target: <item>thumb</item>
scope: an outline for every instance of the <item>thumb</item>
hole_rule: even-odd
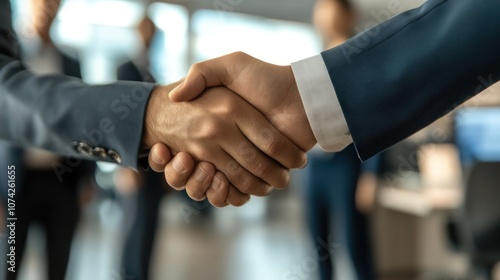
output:
[[[167,164],[172,158],[172,156],[170,150],[165,144],[159,143],[154,144],[151,149],[148,157],[148,161],[151,168],[152,169],[156,172],[163,172],[164,169]]]
[[[210,87],[223,86],[228,86],[229,74],[228,68],[231,64],[231,60],[235,54],[229,55],[194,64],[190,69],[184,81],[175,88],[169,93],[169,98],[174,102],[178,102],[189,101],[197,97]]]
[[[174,88],[169,94],[169,98],[174,102],[182,102],[189,101],[199,96],[206,89],[207,85],[204,75],[197,71],[193,70],[193,67],[192,67],[184,81]]]

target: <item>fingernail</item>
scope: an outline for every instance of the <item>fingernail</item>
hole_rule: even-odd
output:
[[[194,175],[196,180],[202,182],[207,178],[207,174],[204,169],[200,167],[195,171],[195,175]]]
[[[163,165],[166,163],[165,160],[160,157],[156,151],[153,151],[152,158],[152,159],[156,164]]]
[[[302,169],[306,167],[308,163],[308,159],[307,155],[305,155],[304,164],[299,168]]]
[[[214,177],[214,180],[212,182],[211,187],[213,190],[217,190],[222,187],[222,181],[221,181],[216,177]]]
[[[174,170],[179,173],[183,173],[186,169],[186,168],[182,161],[181,160],[176,158],[175,160],[174,158],[173,166]]]

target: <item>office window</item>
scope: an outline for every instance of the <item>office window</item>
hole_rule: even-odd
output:
[[[152,67],[157,79],[162,82],[171,82],[176,81],[182,78],[186,75],[189,68],[188,54],[189,52],[188,38],[189,34],[189,12],[184,6],[162,3],[152,3],[148,10],[151,17],[161,32],[152,47],[153,56],[151,60]]]
[[[136,52],[140,51],[141,47],[135,27],[141,19],[144,13],[144,8],[140,2],[112,0],[98,1],[74,0],[66,0],[62,4],[55,22],[52,27],[51,34],[54,41],[59,46],[72,48],[76,51],[82,67],[82,74],[85,81],[91,83],[105,83],[114,81],[116,77],[116,68],[119,63],[130,57],[134,56]]]
[[[260,17],[234,13],[208,10],[201,10],[193,14],[192,22],[194,51],[193,58],[194,62],[208,59],[237,51],[244,51],[262,60],[278,64],[286,64],[318,54],[321,50],[321,41],[310,24],[292,22],[268,19]]]
[[[187,55],[188,49],[188,28],[189,18],[187,9],[183,6],[163,3],[153,3],[146,9],[143,3],[136,1],[108,0],[91,1],[87,0],[63,0],[57,16],[51,28],[51,37],[55,44],[64,52],[80,60],[82,68],[82,74],[85,81],[91,83],[105,83],[114,81],[116,77],[116,69],[122,62],[135,56],[143,49],[136,27],[146,13],[154,21],[158,28],[158,32],[153,40],[150,56],[152,71],[156,78],[161,82],[178,80],[186,74],[188,67]],[[30,46],[29,40],[36,36],[33,26],[33,18],[31,14],[31,0],[13,0],[14,25],[23,48],[29,50]]]

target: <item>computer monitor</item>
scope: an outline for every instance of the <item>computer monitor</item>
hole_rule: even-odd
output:
[[[487,108],[468,108],[460,110],[455,114],[455,123],[456,143],[460,153],[460,157],[464,165],[472,164],[477,161],[500,161],[500,107],[489,107]]]

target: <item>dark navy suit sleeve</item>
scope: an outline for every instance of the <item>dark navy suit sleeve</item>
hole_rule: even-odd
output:
[[[144,114],[149,97],[154,85],[149,83],[131,82],[119,82],[111,85],[91,86],[84,84],[81,80],[61,75],[39,76],[27,70],[17,58],[17,45],[11,23],[11,10],[9,0],[0,0],[0,138],[24,147],[37,147],[58,153],[87,159],[120,162],[124,165],[136,167],[142,136]],[[87,149],[75,150],[75,143],[84,143],[91,147],[91,152]]]
[[[353,38],[340,46],[322,53],[326,65],[357,150],[361,159],[366,159],[398,142],[434,121],[471,97],[477,94],[500,79],[500,0],[429,0],[422,7],[406,12],[380,24]]]

